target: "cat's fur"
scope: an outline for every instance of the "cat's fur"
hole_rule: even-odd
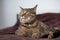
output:
[[[56,33],[56,30],[52,27],[49,26],[42,22],[37,20],[36,17],[36,9],[37,5],[33,8],[26,8],[24,10],[21,6],[21,12],[19,13],[19,17],[20,23],[21,23],[19,28],[17,29],[15,33],[20,36],[24,36],[22,37],[26,36],[34,38],[39,38],[45,36],[43,35],[48,35],[48,38],[52,38],[55,31]]]

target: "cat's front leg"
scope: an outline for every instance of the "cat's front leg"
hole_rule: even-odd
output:
[[[32,38],[37,38],[37,40],[40,36],[39,33],[33,33],[32,36]]]
[[[18,29],[15,33],[17,33],[15,34],[22,37],[26,36],[26,32],[22,29]]]

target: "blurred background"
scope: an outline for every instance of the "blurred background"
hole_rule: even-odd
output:
[[[36,13],[39,14],[50,12],[56,13],[60,13],[60,0],[0,0],[0,29],[1,29],[12,26],[16,23],[17,19],[16,20],[16,16],[20,11],[20,7],[19,9],[20,6],[24,8],[31,8],[35,6],[37,4],[38,5]]]

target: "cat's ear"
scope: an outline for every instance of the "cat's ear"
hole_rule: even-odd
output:
[[[36,9],[38,5],[35,5],[34,8]]]
[[[36,11],[36,9],[38,5],[37,5],[33,7],[33,10]]]
[[[23,10],[23,9],[20,5],[20,9]]]

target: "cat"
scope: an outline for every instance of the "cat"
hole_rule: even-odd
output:
[[[56,31],[56,29],[52,27],[49,26],[41,21],[38,21],[36,18],[36,13],[37,5],[32,8],[25,8],[19,7],[21,8],[21,12],[19,14],[20,25],[16,31],[15,33],[19,36],[26,37],[26,36],[29,37],[36,38],[40,38],[44,36],[44,35],[48,35],[48,38],[53,38],[54,35],[53,35]]]

